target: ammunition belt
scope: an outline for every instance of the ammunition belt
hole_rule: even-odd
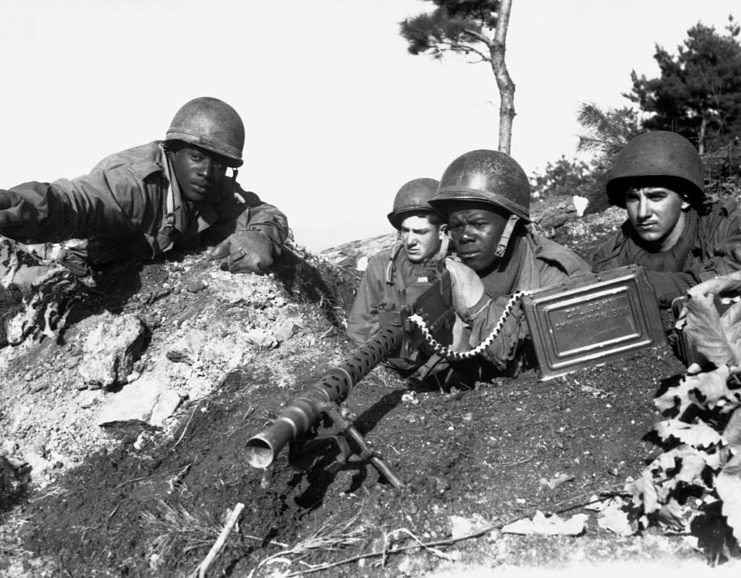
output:
[[[443,345],[437,341],[429,330],[425,321],[419,314],[415,314],[409,317],[409,321],[415,324],[421,331],[426,341],[433,349],[436,354],[448,360],[463,360],[470,359],[482,353],[485,349],[491,345],[501,331],[508,316],[511,315],[515,307],[523,297],[532,293],[531,291],[518,291],[512,295],[505,306],[503,313],[490,333],[478,346],[471,350],[463,352],[454,351],[449,347]]]

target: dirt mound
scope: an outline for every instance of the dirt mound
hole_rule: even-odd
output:
[[[376,369],[352,393],[348,406],[357,416],[356,425],[407,485],[395,491],[368,465],[351,463],[333,468],[337,452],[333,445],[306,459],[311,469],[302,473],[287,466],[285,452],[266,473],[246,466],[243,447],[248,436],[263,428],[281,405],[296,395],[298,388],[276,386],[277,360],[233,371],[214,393],[185,407],[180,427],[144,446],[131,441],[94,455],[61,478],[53,491],[22,507],[17,515],[29,521],[22,530],[23,545],[61,573],[95,576],[136,576],[187,575],[197,566],[215,540],[227,511],[238,503],[245,504],[242,520],[212,570],[215,575],[247,576],[306,570],[320,564],[360,555],[361,559],[322,574],[341,576],[361,570],[365,575],[418,574],[439,568],[444,559],[413,551],[387,559],[385,568],[376,566],[384,549],[408,543],[411,535],[424,542],[445,542],[458,525],[473,529],[501,524],[537,510],[566,512],[603,490],[616,489],[628,475],[636,475],[644,465],[648,448],[639,441],[657,417],[648,400],[657,388],[658,375],[671,375],[682,369],[667,351],[651,351],[620,362],[543,384],[531,371],[515,379],[502,379],[465,391],[410,391],[407,384],[383,368]],[[648,545],[641,538],[617,539],[590,522],[586,537],[520,538],[495,534],[496,540],[452,543],[445,556],[498,565],[567,566],[575,561],[604,562],[642,559],[693,560],[699,555],[676,539],[655,536]],[[334,338],[308,356],[297,355],[295,343],[280,361],[292,374],[318,378],[328,353],[345,351]]]
[[[243,455],[247,439],[270,423],[282,406],[350,352],[342,324],[359,276],[352,253],[344,268],[291,245],[270,276],[230,275],[198,255],[184,253],[149,265],[120,265],[101,272],[97,292],[75,310],[61,342],[43,341],[0,350],[0,369],[5,377],[0,412],[1,453],[33,481],[15,477],[13,506],[0,525],[0,574],[12,576],[187,576],[197,567],[219,535],[227,513],[241,502],[245,509],[209,575],[264,576],[323,569],[323,575],[418,575],[510,566],[564,567],[632,560],[702,563],[704,557],[677,537],[658,535],[618,539],[589,518],[584,536],[510,536],[498,532],[504,523],[540,510],[570,516],[602,490],[621,488],[627,476],[638,474],[650,458],[651,448],[640,441],[658,417],[650,400],[661,384],[684,369],[666,347],[541,383],[534,372],[477,384],[475,389],[442,391],[421,389],[378,366],[352,392],[347,402],[357,427],[406,485],[395,490],[369,465],[355,461],[340,462],[333,442],[289,467],[286,450],[267,471],[249,468]],[[121,384],[100,389],[85,381],[80,374],[91,334],[110,317],[134,316],[146,329],[146,346]],[[168,415],[108,419],[103,426],[100,415],[135,390],[134,402],[155,390],[174,402]],[[613,227],[618,215],[567,221],[553,231],[583,249]]]

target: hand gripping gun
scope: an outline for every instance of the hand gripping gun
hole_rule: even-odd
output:
[[[338,365],[330,369],[316,382],[305,387],[300,395],[291,401],[269,427],[247,440],[247,461],[252,467],[267,468],[285,445],[289,444],[289,463],[295,466],[310,441],[330,439],[337,444],[339,455],[335,463],[340,467],[350,460],[369,462],[396,488],[404,485],[376,452],[372,451],[354,425],[348,411],[342,405],[355,385],[376,366],[391,357],[411,358],[425,341],[417,326],[408,321],[413,314],[421,316],[438,341],[450,343],[455,315],[453,308],[450,273],[444,268],[444,262],[440,261],[430,268],[424,277],[401,291],[400,304],[382,304],[379,308],[380,330],[364,345],[355,350]],[[354,456],[349,443],[350,439],[357,448]]]

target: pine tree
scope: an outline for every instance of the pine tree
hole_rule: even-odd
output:
[[[631,77],[633,85],[631,93],[625,95],[650,116],[643,121],[647,130],[671,130],[683,135],[696,145],[701,154],[726,144],[741,133],[741,45],[738,40],[740,28],[730,16],[725,35],[717,33],[714,28],[699,23],[687,31],[688,37],[675,56],[657,45],[655,57],[662,75],[648,80],[645,75],[639,76],[633,71]]]
[[[512,125],[515,114],[514,101],[515,86],[508,72],[505,61],[506,37],[512,0],[425,0],[437,6],[434,10],[403,21],[400,25],[400,34],[407,40],[409,52],[414,55],[428,54],[439,60],[445,53],[456,53],[474,57],[490,65],[496,80],[500,96],[499,150],[506,153],[510,151]]]

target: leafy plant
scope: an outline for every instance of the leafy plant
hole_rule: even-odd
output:
[[[571,196],[576,194],[584,196],[591,193],[595,186],[591,174],[590,166],[586,163],[577,159],[567,159],[563,154],[556,162],[548,162],[542,174],[534,173],[531,181],[533,198],[543,199],[555,196]]]
[[[690,289],[686,303],[676,325],[686,337],[695,360],[684,375],[658,394],[654,402],[667,419],[656,424],[649,436],[664,451],[634,480],[629,480],[624,489],[631,499],[623,505],[636,531],[655,525],[668,531],[696,535],[699,545],[713,563],[739,556],[741,535],[741,384],[741,272],[707,281]]]

